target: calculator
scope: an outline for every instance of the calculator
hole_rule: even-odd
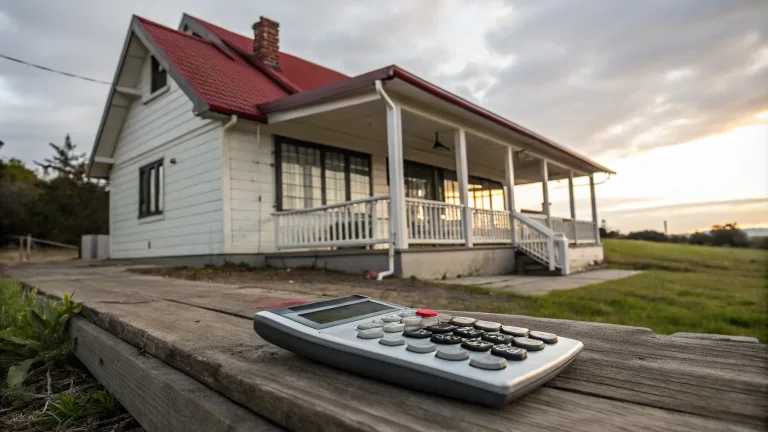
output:
[[[542,331],[459,316],[439,316],[434,310],[409,308],[359,295],[344,297],[259,312],[254,316],[254,330],[266,341],[304,357],[343,370],[410,388],[489,406],[500,406],[540,386],[557,374],[573,361],[583,348],[582,342]]]

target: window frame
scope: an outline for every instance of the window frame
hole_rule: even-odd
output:
[[[326,166],[325,161],[327,152],[339,153],[343,155],[344,167],[344,173],[345,201],[351,201],[351,182],[350,157],[357,157],[368,161],[369,182],[369,197],[373,196],[374,184],[372,158],[371,154],[362,152],[345,149],[279,135],[274,135],[275,155],[275,171],[276,211],[284,211],[283,205],[282,160],[282,144],[286,144],[318,150],[320,153],[321,205],[327,205],[326,170]],[[290,210],[300,210],[298,209],[287,209]]]
[[[458,181],[458,175],[455,170],[447,169],[432,165],[404,159],[403,169],[406,170],[406,165],[410,165],[422,169],[429,169],[433,171],[430,179],[435,196],[435,201],[442,202],[447,202],[445,196],[445,181]],[[468,176],[468,184],[479,184],[483,186],[490,185],[498,186],[502,191],[504,188],[504,183],[481,177],[473,176]],[[387,157],[386,166],[386,171],[387,185],[390,185],[389,170],[389,161]],[[487,210],[497,210],[506,211],[506,201],[503,209],[497,209],[493,208],[492,194],[491,197],[491,208]],[[494,190],[493,188],[489,189],[484,188],[479,190]],[[407,184],[405,192],[407,193]],[[476,203],[476,199],[472,200]]]
[[[159,61],[154,55],[150,55],[149,80],[149,88],[148,86],[150,96],[163,91],[168,88],[168,71]],[[155,80],[160,72],[159,69],[162,69],[162,74],[164,77],[164,84],[155,88]]]
[[[165,170],[164,167],[164,158],[159,159],[144,165],[139,168],[138,203],[138,219],[142,219],[155,216],[162,215],[164,210],[164,199],[160,192],[165,192],[164,183]],[[152,183],[149,177],[149,173],[154,173],[155,177],[154,188],[154,211],[148,210],[144,211],[144,202],[153,196],[150,190]],[[142,181],[146,178],[146,185]],[[160,173],[162,167],[162,176]]]

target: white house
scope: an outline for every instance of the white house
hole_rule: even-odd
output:
[[[602,262],[593,174],[612,171],[573,151],[467,101],[394,65],[350,77],[279,51],[279,24],[263,17],[253,26],[254,38],[244,37],[185,14],[177,31],[133,16],[102,118],[89,165],[89,175],[110,180],[110,257],[161,259],[194,264],[244,261],[254,265],[287,266],[309,265],[348,271],[370,270],[424,278],[501,274],[516,271],[515,263],[535,261],[554,274],[566,274]],[[571,218],[555,218],[550,215],[547,180],[569,179],[571,198]],[[514,185],[542,183],[543,206],[540,212],[522,212],[515,206]],[[589,177],[592,194],[592,213],[577,221],[573,199],[573,177]]]

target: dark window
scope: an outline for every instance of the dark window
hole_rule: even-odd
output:
[[[278,136],[276,142],[277,208],[281,210],[308,208],[365,198],[372,195],[371,166],[370,155],[320,145]]]
[[[151,60],[150,93],[154,93],[159,90],[163,88],[167,85],[167,73],[154,56],[151,56]]]
[[[451,204],[460,204],[460,195],[457,178],[455,171],[409,161],[404,161],[404,184],[406,197],[440,201],[444,201]],[[468,203],[470,207],[484,209],[505,210],[505,201],[502,183],[490,180],[469,176]],[[387,179],[389,183],[389,172],[387,166]]]
[[[161,159],[144,166],[139,169],[139,218],[161,214],[163,211],[163,160]]]

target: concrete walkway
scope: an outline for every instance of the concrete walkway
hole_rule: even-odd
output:
[[[456,285],[475,286],[512,292],[523,295],[537,296],[546,294],[555,291],[577,288],[597,283],[624,278],[640,273],[640,271],[609,269],[603,269],[564,276],[546,276],[512,275],[467,277],[443,280],[436,280],[432,282]]]

